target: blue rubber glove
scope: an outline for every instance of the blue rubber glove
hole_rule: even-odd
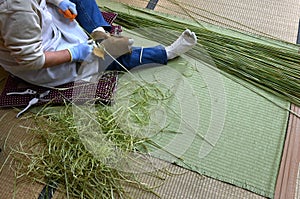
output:
[[[68,49],[70,53],[71,57],[71,62],[75,61],[76,62],[84,61],[87,57],[88,55],[92,53],[93,49],[93,46],[90,44],[86,43],[82,43],[80,44],[69,49]]]
[[[75,15],[77,15],[76,4],[73,3],[68,0],[63,0],[63,1],[59,3],[58,7],[64,12],[67,12],[65,11],[70,10],[71,13]]]

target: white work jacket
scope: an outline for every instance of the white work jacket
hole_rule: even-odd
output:
[[[85,66],[85,70],[77,63],[73,62],[67,63],[52,67],[46,68],[42,68],[45,62],[45,58],[44,51],[55,51],[69,48],[83,42],[86,42],[88,38],[86,34],[75,20],[71,22],[70,20],[65,18],[58,12],[58,8],[49,2],[58,0],[48,0],[47,4],[45,0],[0,0],[0,28],[1,32],[0,45],[0,65],[6,70],[12,74],[30,83],[43,86],[55,86],[84,78],[94,73],[98,70],[93,63],[94,56],[91,55],[89,62],[89,67]]]

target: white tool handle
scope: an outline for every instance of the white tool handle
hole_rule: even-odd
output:
[[[18,113],[16,117],[17,117],[17,118],[27,110],[33,105],[37,103],[39,100],[38,98],[33,98],[33,99],[29,101],[28,105],[21,111]]]
[[[32,94],[36,94],[37,92],[33,90],[29,89],[26,90],[22,92],[10,92],[5,95],[19,95]]]

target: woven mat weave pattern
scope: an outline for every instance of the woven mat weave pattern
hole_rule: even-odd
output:
[[[159,0],[157,5],[155,11],[177,15],[187,18],[192,18],[218,25],[263,35],[267,35],[291,42],[295,43],[298,31],[298,25],[300,14],[300,2],[296,0],[284,0],[280,1],[264,0],[261,1],[257,0],[252,1],[228,0],[212,0],[208,1],[202,0]],[[133,2],[128,0],[115,0],[115,1],[141,7],[145,7],[142,0],[138,0]]]

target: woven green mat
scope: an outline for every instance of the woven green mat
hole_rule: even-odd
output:
[[[253,87],[248,85],[252,90],[244,87],[234,81],[220,75],[203,65],[198,64],[196,72],[192,63],[182,58],[171,62],[166,66],[132,72],[137,77],[150,83],[159,82],[163,89],[173,88],[174,98],[164,105],[153,104],[153,120],[160,121],[161,127],[166,127],[165,131],[173,133],[160,133],[154,136],[149,133],[152,140],[163,149],[149,146],[152,155],[216,179],[233,184],[267,197],[273,197],[277,175],[279,167],[287,123],[288,112],[278,106],[289,108],[288,103]],[[119,85],[129,82],[127,78],[121,78]]]
[[[161,125],[164,131],[155,135],[151,134],[151,130],[145,132],[160,148],[149,146],[149,150],[153,156],[175,163],[186,168],[216,179],[247,189],[261,195],[272,198],[274,194],[275,185],[281,157],[287,123],[288,112],[274,104],[275,103],[283,107],[289,108],[288,103],[253,87],[246,88],[231,80],[198,63],[196,72],[192,63],[182,58],[171,62],[166,66],[141,70],[132,73],[138,79],[150,83],[157,82],[163,90],[174,93],[174,97],[165,104],[153,104],[152,111],[152,119]],[[120,79],[119,86],[136,78],[126,76]]]
[[[118,89],[135,79],[141,82],[146,82],[160,86],[165,93],[171,92],[173,95],[167,102],[159,104],[153,104],[151,118],[165,130],[161,133],[153,135],[151,131],[147,132],[153,141],[160,148],[149,146],[151,154],[156,157],[173,162],[184,167],[216,179],[247,189],[263,196],[273,198],[277,175],[279,168],[289,113],[287,110],[290,105],[287,101],[282,100],[277,97],[229,75],[220,74],[213,66],[202,63],[185,56],[181,58],[171,61],[165,66],[134,71],[128,75],[124,75],[120,80]],[[135,44],[146,46],[156,44],[143,38],[134,32],[128,32],[135,40]],[[102,5],[114,10],[126,9],[119,5],[106,1],[97,1]],[[231,33],[236,36],[251,40],[260,40],[258,38],[236,32]],[[274,45],[284,45],[286,44],[274,41]],[[219,31],[224,31],[218,27],[210,26]],[[140,13],[131,13],[135,16]],[[128,92],[134,90],[130,88]]]

